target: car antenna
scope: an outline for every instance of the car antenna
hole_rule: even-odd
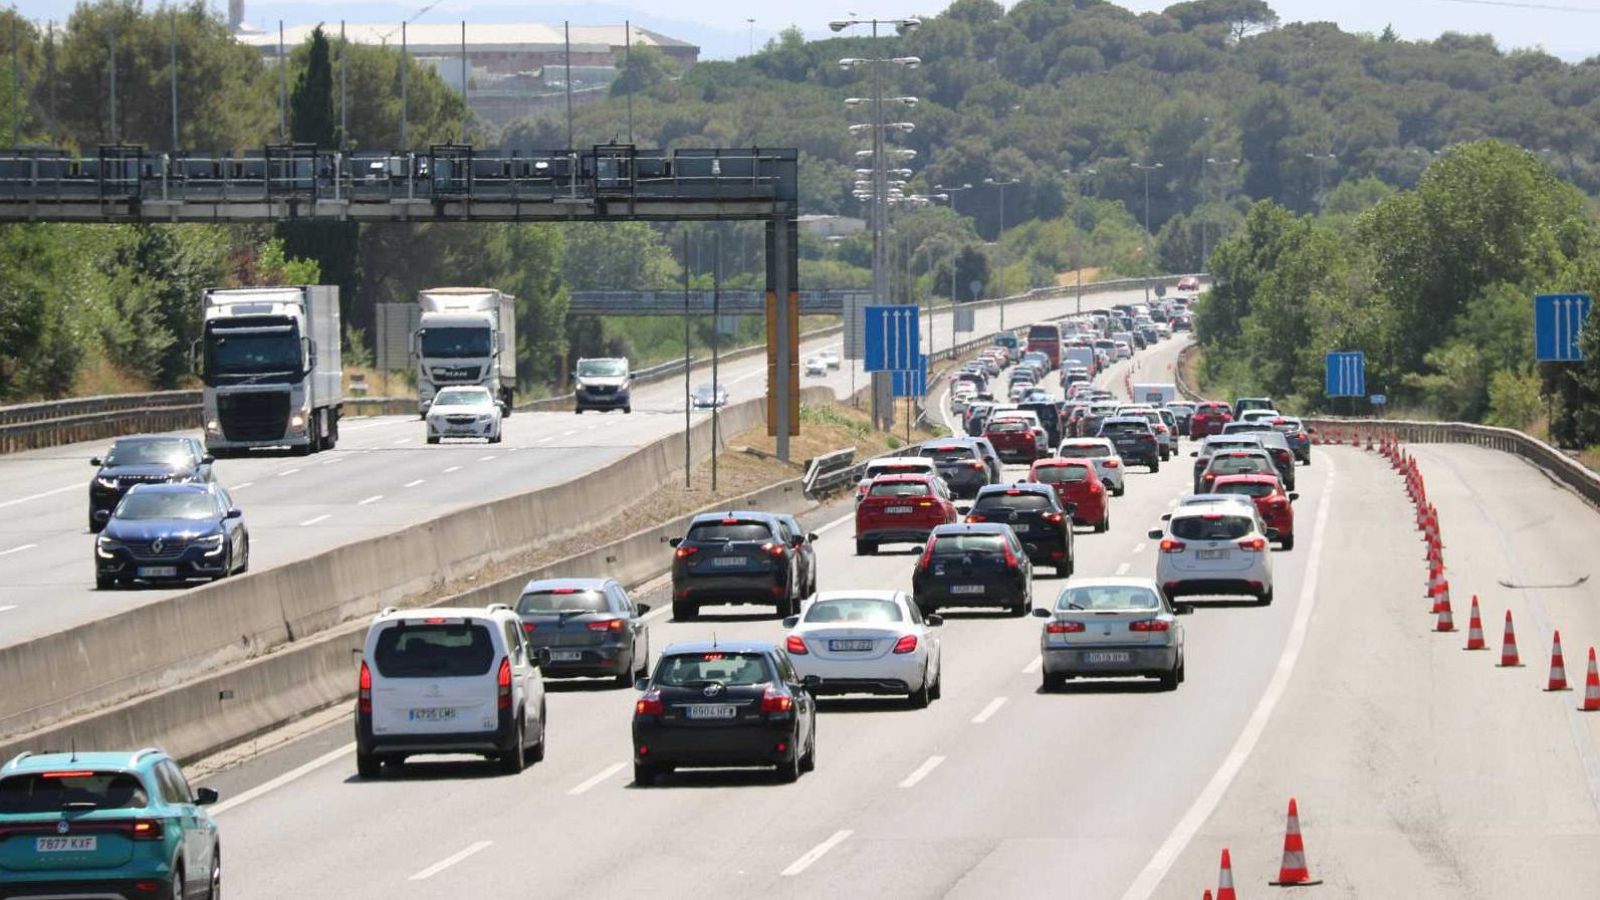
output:
[[[76,739],[74,735],[71,742],[71,754],[69,762],[77,763],[76,748]]]
[[[713,646],[713,649],[716,649],[718,645],[717,640],[717,636],[715,631],[713,631],[713,638],[712,642]]]

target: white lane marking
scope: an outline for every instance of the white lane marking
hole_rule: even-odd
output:
[[[246,482],[239,484],[232,487],[233,491],[241,490],[253,486],[255,482]]]
[[[1123,562],[1117,567],[1115,574],[1119,576],[1127,574],[1131,568],[1131,564],[1127,562]]]
[[[458,471],[463,467],[459,466],[451,466],[441,471],[446,474]]]
[[[548,442],[554,439],[553,437],[546,437],[534,442],[540,444]]]
[[[496,458],[495,454],[491,454],[480,457],[479,461],[484,462],[492,460]]]
[[[935,755],[928,758],[925,762],[899,783],[899,787],[903,789],[914,787],[942,763],[947,757],[940,755]]]
[[[302,470],[298,468],[291,468],[278,473],[277,472],[277,477],[286,477],[290,475],[295,474]]]
[[[324,515],[317,516],[299,523],[301,527],[317,524],[327,519],[331,518],[331,514],[322,514]]]
[[[1035,656],[1022,671],[1024,674],[1037,674],[1042,667],[1043,661],[1041,656]]]
[[[408,437],[406,438],[399,438],[391,442],[395,445],[400,445],[408,443],[413,439]]]
[[[573,435],[578,433],[576,429],[562,432],[561,437],[565,437]]]
[[[988,721],[1006,702],[1008,698],[1002,697],[996,697],[989,702],[980,712],[971,719],[971,723],[976,724],[982,724]]]
[[[8,605],[6,606],[0,606],[0,613],[6,612],[18,608],[14,605]]]
[[[815,533],[820,535],[838,526],[855,519],[855,513],[853,512],[825,524],[817,529]]]
[[[423,484],[425,480],[423,479],[417,479],[407,483],[402,487],[409,488],[414,487]]]
[[[235,796],[220,802],[210,808],[211,815],[215,816],[228,811],[293,782],[340,759],[346,758],[356,750],[356,744],[353,742],[340,747],[255,787],[244,791]]]
[[[1143,552],[1148,545],[1144,542],[1140,542],[1133,547],[1132,553],[1136,555]]]
[[[1331,454],[1326,456],[1323,489],[1315,519],[1312,543],[1304,572],[1296,614],[1274,673],[1244,728],[1217,770],[1124,895],[1122,900],[1145,900],[1152,895],[1178,858],[1212,813],[1252,752],[1264,731],[1291,678],[1308,633],[1310,619],[1315,605],[1321,558],[1325,542],[1335,473]]]
[[[82,484],[74,484],[3,502],[0,502],[0,508],[11,506],[50,496],[72,490],[81,489]]]
[[[832,849],[850,837],[854,831],[846,829],[838,831],[818,845],[797,859],[781,872],[781,876],[788,877],[799,875]]]
[[[6,556],[11,554],[20,552],[37,547],[37,543],[30,543],[10,548],[0,552],[0,556]]]
[[[347,457],[341,456],[335,456],[320,463],[325,466],[337,464],[345,461]]]
[[[576,796],[585,793],[620,772],[628,765],[624,761],[612,765],[567,791],[568,796]]]
[[[492,845],[494,841],[484,840],[475,843],[452,855],[410,876],[410,881],[420,881],[425,880],[485,849]]]
[[[380,494],[376,495],[373,495],[358,502],[358,505],[365,505],[376,502],[383,499],[384,495]]]

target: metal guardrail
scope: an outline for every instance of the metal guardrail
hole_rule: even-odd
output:
[[[810,462],[803,480],[805,496],[814,498],[830,490],[846,480],[842,475],[847,474],[853,467],[856,448],[849,447],[813,458]]]

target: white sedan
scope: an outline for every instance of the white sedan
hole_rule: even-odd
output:
[[[805,374],[808,376],[825,376],[827,373],[827,366],[825,360],[817,356],[809,357],[805,362]]]
[[[839,352],[834,350],[823,350],[817,354],[824,362],[829,369],[840,369],[842,365],[842,358]]]
[[[803,678],[815,675],[821,680],[812,690],[815,695],[850,694],[906,695],[913,707],[922,708],[940,696],[942,667],[941,643],[932,629],[944,623],[940,615],[923,615],[906,592],[881,590],[819,592],[800,615],[783,620],[789,631],[784,645],[797,673]]]
[[[486,387],[473,385],[444,387],[436,395],[425,416],[426,440],[427,444],[438,444],[442,438],[481,438],[490,443],[501,442],[503,409]]]

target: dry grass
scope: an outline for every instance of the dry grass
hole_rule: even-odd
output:
[[[1181,374],[1184,383],[1202,396],[1207,396],[1200,379],[1201,367],[1204,351],[1197,347],[1182,357],[1183,364]]]
[[[1072,286],[1078,283],[1080,271],[1082,283],[1087,284],[1100,278],[1101,269],[1097,267],[1085,267],[1081,269],[1057,273],[1055,281],[1058,287]]]
[[[122,371],[98,353],[89,356],[79,368],[75,376],[70,395],[74,397],[88,397],[105,395],[146,393],[155,390],[151,383]]]

